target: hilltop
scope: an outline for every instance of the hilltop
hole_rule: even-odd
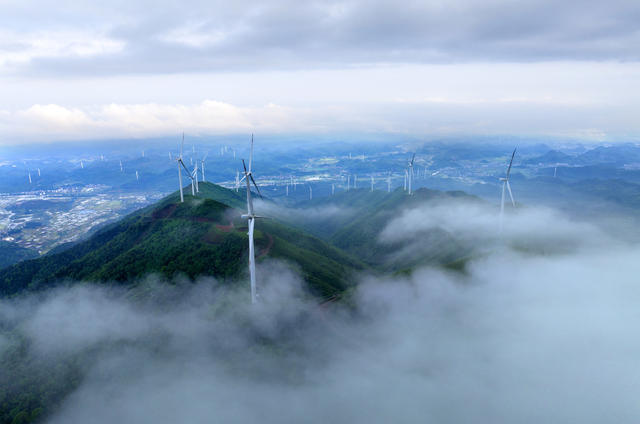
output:
[[[243,192],[237,193],[211,183],[201,183],[199,196],[185,195],[185,203],[180,203],[178,194],[174,193],[157,203],[142,209],[100,230],[86,240],[75,244],[63,251],[58,251],[40,258],[21,262],[0,271],[0,295],[11,296],[23,291],[45,288],[66,280],[91,281],[119,284],[130,284],[150,273],[156,273],[171,279],[182,274],[194,279],[201,275],[215,276],[222,284],[244,281],[247,259],[247,222],[240,218],[244,204]],[[266,219],[257,224],[255,238],[258,264],[266,258],[283,260],[299,269],[306,281],[310,292],[321,297],[331,297],[350,287],[349,276],[353,271],[364,269],[363,264],[340,250],[300,229],[292,228],[275,220]]]

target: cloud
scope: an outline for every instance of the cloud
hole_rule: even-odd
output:
[[[514,209],[507,203],[503,220],[503,229],[500,233],[499,206],[477,201],[449,199],[438,201],[431,201],[404,211],[396,218],[390,221],[380,233],[379,242],[384,245],[406,244],[401,250],[394,253],[396,258],[412,254],[420,250],[419,246],[429,233],[443,229],[466,246],[473,246],[475,250],[483,251],[499,248],[505,244],[534,252],[558,253],[573,252],[577,250],[599,250],[603,244],[610,246],[617,243],[601,229],[587,222],[577,222],[550,208],[531,206],[521,206]]]
[[[121,52],[125,47],[125,42],[97,33],[65,30],[57,31],[38,31],[26,33],[5,30],[0,32],[0,72],[32,64],[33,61],[44,58],[53,59],[83,58],[88,59],[96,56],[109,55]]]
[[[604,242],[597,248],[577,249],[562,255],[534,255],[508,249],[472,261],[464,275],[425,267],[405,277],[361,277],[350,310],[343,306],[319,307],[303,294],[299,278],[280,263],[263,263],[259,269],[261,301],[255,309],[247,301],[246,287],[228,288],[206,277],[195,284],[181,280],[172,285],[151,279],[130,290],[81,285],[1,302],[0,328],[16,332],[29,343],[25,354],[41,359],[43,367],[81,352],[83,377],[79,385],[46,422],[258,422],[489,422],[498,423],[569,422],[602,423],[615,411],[617,423],[634,423],[640,411],[636,401],[638,334],[640,320],[636,307],[640,299],[638,247]],[[469,226],[441,218],[436,221],[462,229]],[[557,230],[571,222],[559,221],[552,225]],[[572,228],[563,231],[579,238]],[[527,234],[540,230],[533,224]],[[583,234],[587,241],[593,232]]]
[[[304,112],[272,104],[268,104],[261,107],[240,107],[218,101],[206,100],[198,104],[188,105],[176,105],[151,103],[143,104],[108,104],[94,107],[80,108],[70,108],[55,104],[37,104],[20,111],[0,117],[4,121],[20,134],[27,137],[62,137],[74,139],[83,138],[97,138],[113,136],[126,136],[141,137],[159,135],[164,135],[186,129],[193,134],[203,134],[237,132],[249,132],[255,129],[270,132],[296,128],[295,118],[304,118]]]
[[[15,31],[21,39],[43,40],[37,34],[47,31],[47,40],[57,33],[72,32],[77,28],[100,28],[104,38],[89,38],[80,44],[56,43],[54,50],[88,52],[121,52],[116,55],[103,55],[97,60],[81,55],[53,55],[49,60],[37,62],[26,61],[20,71],[44,74],[97,74],[160,73],[243,70],[330,68],[345,68],[379,63],[436,63],[497,61],[502,62],[523,62],[557,60],[640,60],[634,45],[638,45],[637,19],[640,12],[637,2],[621,0],[606,3],[573,0],[560,3],[550,1],[528,0],[519,2],[460,0],[446,2],[406,0],[402,2],[357,0],[298,2],[283,0],[266,3],[249,0],[240,3],[195,1],[185,4],[173,1],[163,3],[162,8],[148,1],[134,3],[114,2],[107,4],[80,5],[70,2],[23,2],[4,5],[0,24]],[[21,51],[33,51],[33,43],[28,43]]]

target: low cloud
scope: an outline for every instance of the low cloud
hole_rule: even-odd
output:
[[[314,422],[486,422],[501,423],[568,422],[599,423],[610,419],[613,410],[618,423],[634,423],[640,411],[635,394],[640,372],[637,365],[640,289],[638,284],[640,247],[602,241],[599,247],[590,245],[589,238],[600,237],[597,230],[574,231],[584,225],[556,219],[552,227],[537,236],[552,236],[558,231],[580,239],[580,248],[560,254],[535,255],[506,247],[469,262],[466,273],[453,273],[434,268],[422,268],[405,277],[361,277],[350,307],[337,305],[319,306],[303,292],[301,279],[282,263],[262,263],[258,269],[261,300],[255,308],[248,301],[247,286],[226,287],[213,280],[164,282],[149,280],[130,290],[108,288],[85,284],[0,303],[0,335],[19,334],[28,341],[27,354],[49,362],[84,352],[82,381],[46,421],[53,423],[82,422]],[[471,231],[476,225],[460,222],[449,208],[452,218],[432,217],[439,225],[449,225],[451,231]],[[525,218],[513,218],[518,224],[532,223],[526,235],[542,231],[524,211]],[[470,221],[476,211],[468,210]]]

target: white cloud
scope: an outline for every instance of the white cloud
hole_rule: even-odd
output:
[[[66,30],[58,31],[44,31],[25,33],[6,31],[0,31],[0,72],[4,69],[26,64],[36,59],[45,58],[86,58],[117,53],[123,51],[126,42],[111,38],[103,34],[91,32],[79,32]]]

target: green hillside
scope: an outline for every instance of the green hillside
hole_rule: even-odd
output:
[[[313,214],[313,219],[304,219],[304,214],[300,214],[301,218],[295,221],[296,225],[316,235],[374,267],[384,271],[398,271],[424,264],[445,265],[456,263],[471,254],[471,246],[467,246],[445,231],[436,229],[428,233],[421,241],[415,255],[404,255],[400,257],[393,254],[408,246],[401,243],[392,245],[379,243],[379,235],[392,219],[399,217],[404,210],[420,207],[428,207],[429,203],[443,200],[463,198],[470,201],[481,201],[477,198],[459,191],[445,192],[420,188],[411,197],[400,188],[390,193],[365,189],[359,189],[341,192],[332,197],[301,203],[302,210],[309,209],[333,208],[342,212],[327,215],[326,220]]]
[[[242,211],[230,205],[243,206],[243,194],[208,183],[201,183],[198,198],[186,194],[184,203],[180,203],[177,192],[156,204],[136,212],[104,228],[89,238],[61,252],[22,262],[0,271],[0,295],[10,296],[27,289],[40,289],[64,280],[86,280],[128,284],[149,273],[158,273],[169,278],[182,274],[194,278],[200,275],[212,275],[224,283],[245,280],[248,244],[246,222],[240,218]],[[364,265],[323,241],[300,230],[291,228],[274,220],[261,220],[257,223],[255,238],[258,263],[268,257],[286,260],[299,268],[313,294],[327,298],[349,287],[349,274],[355,270],[362,269]]]
[[[19,246],[18,244],[14,243],[8,241],[0,240],[0,269],[5,267],[27,259],[31,259],[39,256],[37,251]]]

